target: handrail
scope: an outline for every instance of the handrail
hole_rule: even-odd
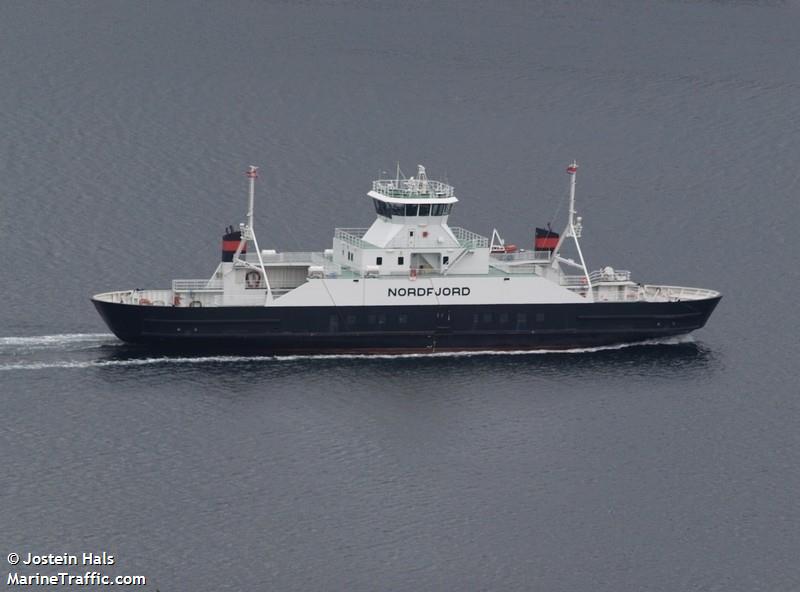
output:
[[[279,263],[301,263],[318,264],[324,260],[323,254],[320,252],[262,252],[262,259],[264,264]],[[245,258],[246,262],[253,263],[257,262],[257,258],[255,253],[248,253]]]
[[[223,281],[216,279],[174,279],[172,282],[172,290],[175,292],[217,292],[223,290]]]
[[[560,285],[565,286],[575,286],[588,287],[587,279],[585,275],[581,274],[582,275],[562,275],[560,281]]]
[[[607,271],[604,269],[592,271],[588,276],[592,283],[629,281],[631,276],[631,272],[627,270],[615,270]]]
[[[492,258],[510,265],[515,265],[528,264],[536,262],[546,263],[550,261],[551,257],[551,251],[543,250],[545,251],[521,251],[508,253],[504,252],[495,252],[491,253]]]
[[[372,190],[378,192],[390,197],[406,198],[413,197],[422,197],[435,199],[440,198],[454,197],[454,190],[453,186],[435,180],[413,179],[383,179],[373,181]]]
[[[698,300],[711,298],[719,296],[719,292],[709,289],[688,287],[661,285],[644,285],[642,288],[646,299],[650,301]]]
[[[450,227],[451,231],[459,243],[461,247],[469,249],[476,248],[488,248],[489,244],[489,238],[461,227]]]
[[[364,249],[375,249],[379,247],[361,239],[367,231],[367,229],[358,229],[336,228],[335,231],[334,237],[353,246]]]

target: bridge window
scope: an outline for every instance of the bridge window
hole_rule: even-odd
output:
[[[430,204],[420,204],[419,207],[419,216],[426,216],[430,215],[430,211],[431,207]]]
[[[376,213],[381,216],[388,217],[386,218],[391,218],[392,213],[391,212],[390,204],[378,199],[373,199],[375,207]]]
[[[410,216],[416,216],[417,212],[418,204],[406,204],[405,207],[405,216],[409,217]]]
[[[376,213],[381,216],[388,218],[392,218],[394,216],[415,215],[417,214],[406,214],[407,205],[401,204],[390,203],[377,199],[373,199]],[[416,212],[416,204],[414,207]]]

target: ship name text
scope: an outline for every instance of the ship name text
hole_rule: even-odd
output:
[[[468,287],[441,287],[437,288],[429,287],[425,288],[421,287],[417,288],[387,288],[387,295],[390,297],[394,296],[405,297],[444,296],[468,296],[472,290]]]

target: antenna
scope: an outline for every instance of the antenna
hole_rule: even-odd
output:
[[[249,180],[249,199],[247,217],[248,222],[247,222],[250,233],[253,233],[254,202],[255,181],[258,176],[258,167],[250,165],[248,171],[245,173]]]
[[[570,223],[574,228],[576,210],[575,209],[576,174],[578,166],[575,160],[567,167],[567,172],[570,176],[570,202],[569,209]]]

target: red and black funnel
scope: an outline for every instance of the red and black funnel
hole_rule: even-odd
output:
[[[232,262],[234,254],[235,254],[242,240],[242,232],[239,230],[234,230],[233,227],[228,227],[222,239],[222,262]],[[242,254],[246,253],[246,241],[242,246],[240,253]]]
[[[535,230],[535,251],[552,251],[558,246],[559,234],[549,229],[537,228]]]

